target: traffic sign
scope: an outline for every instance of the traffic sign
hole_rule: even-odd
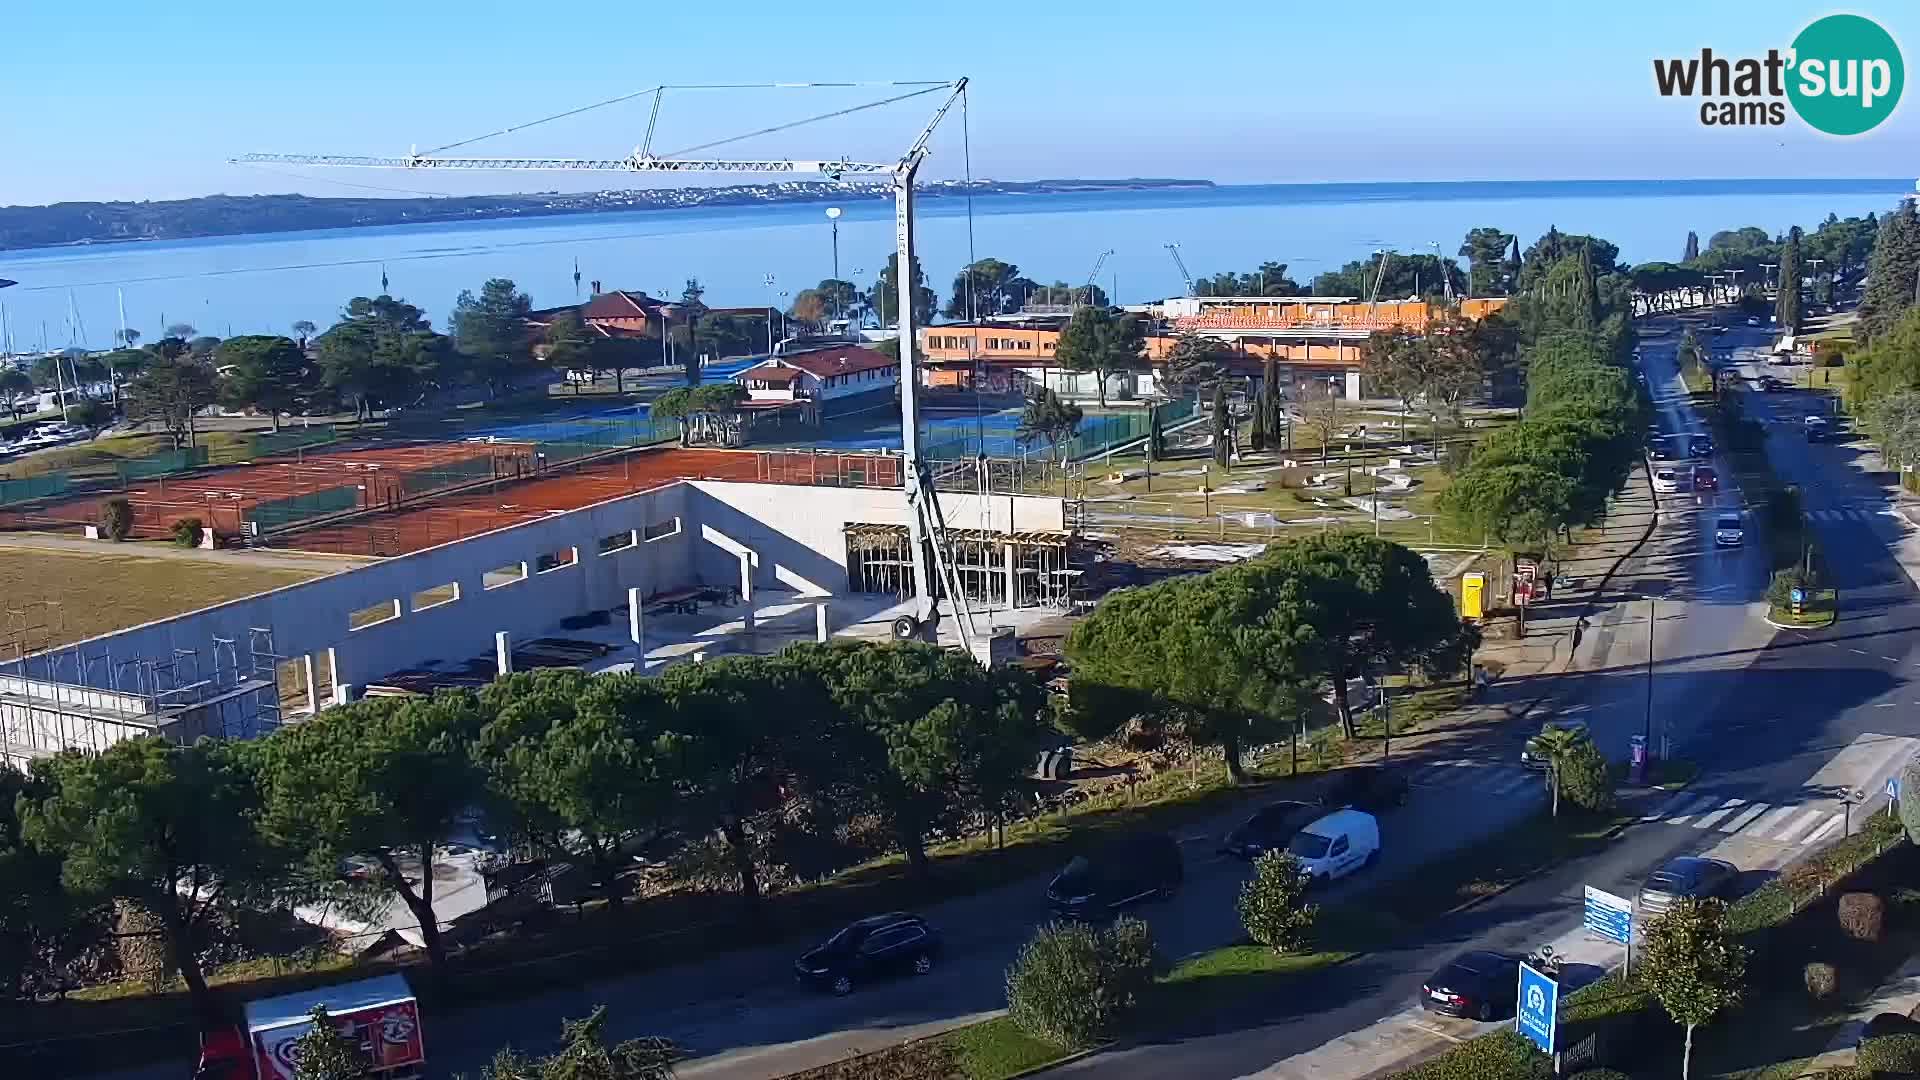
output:
[[[1558,986],[1556,981],[1523,962],[1519,966],[1515,1025],[1518,1032],[1550,1056],[1553,1054],[1557,1021]]]
[[[1901,777],[1897,774],[1887,778],[1885,789],[1886,796],[1892,800],[1898,801],[1901,796]]]
[[[1603,939],[1623,945],[1631,944],[1632,905],[1629,900],[1587,885],[1584,892],[1584,925],[1588,931]]]

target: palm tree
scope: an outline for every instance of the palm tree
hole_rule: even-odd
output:
[[[1550,724],[1543,727],[1540,733],[1528,741],[1528,751],[1534,758],[1545,761],[1548,765],[1552,796],[1552,816],[1557,818],[1561,789],[1561,774],[1563,764],[1573,750],[1587,740],[1588,736],[1584,730],[1557,727]]]

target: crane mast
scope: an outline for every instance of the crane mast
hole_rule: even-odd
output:
[[[1088,276],[1085,287],[1086,299],[1086,306],[1093,306],[1094,290],[1098,276],[1107,258],[1115,253],[1113,249],[1108,249],[1100,253]]]
[[[742,173],[819,174],[835,181],[849,175],[886,175],[890,180],[894,199],[903,458],[903,484],[910,511],[908,517],[916,584],[914,613],[897,618],[892,627],[895,638],[937,640],[942,594],[952,599],[960,644],[984,664],[969,604],[945,547],[946,527],[929,466],[921,452],[915,282],[914,183],[936,129],[957,101],[963,100],[969,82],[965,77],[937,86],[949,92],[903,155],[893,164],[827,159],[770,158],[734,160],[661,157],[650,154],[652,120],[647,143],[626,157],[444,157],[414,152],[402,157],[353,155],[248,153],[230,159],[233,163],[422,170],[519,171],[594,171],[648,173]],[[1093,280],[1110,251],[1103,254],[1089,278],[1089,299]]]
[[[1171,242],[1164,245],[1175,263],[1189,296],[1194,295],[1195,290],[1194,281],[1179,251],[1178,243]]]

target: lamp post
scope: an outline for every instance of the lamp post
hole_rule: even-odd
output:
[[[833,278],[836,282],[834,300],[834,316],[836,320],[841,316],[840,303],[840,296],[838,291],[839,271],[838,248],[838,220],[843,213],[840,207],[828,207],[825,212],[831,226],[832,246],[832,258]]]
[[[769,273],[764,276],[764,284],[768,291],[768,309],[766,317],[767,343],[769,357],[774,353],[774,297],[775,275]]]

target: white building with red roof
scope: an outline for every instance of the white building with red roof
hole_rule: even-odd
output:
[[[852,344],[838,344],[798,353],[776,356],[743,369],[732,376],[732,380],[747,390],[750,404],[769,408],[791,403],[810,403],[818,407],[821,418],[862,410],[866,406],[878,407],[895,399],[899,376],[898,362],[877,351]]]

